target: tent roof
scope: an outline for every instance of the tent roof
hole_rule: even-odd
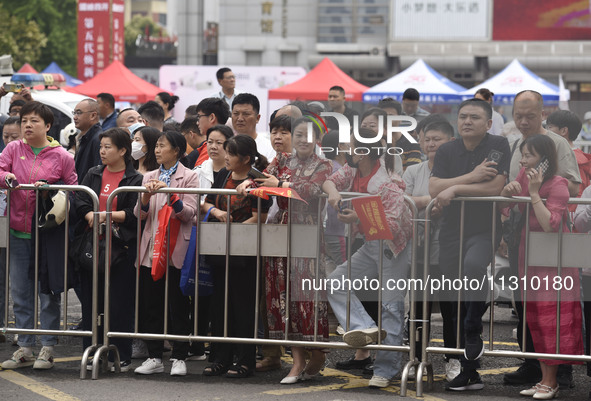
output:
[[[88,81],[74,88],[68,88],[69,91],[86,95],[95,98],[99,93],[104,92],[110,93],[115,97],[116,101],[126,101],[134,103],[144,103],[149,100],[153,100],[157,93],[164,91],[162,89],[140,78],[134,74],[119,61],[115,60],[103,71]]]
[[[43,73],[55,73],[62,74],[66,80],[66,85],[70,87],[74,87],[78,85],[82,84],[82,81],[75,78],[71,76],[61,69],[59,65],[55,62],[51,62],[42,72]]]
[[[33,68],[29,63],[25,63],[17,72],[18,73],[38,73],[38,71]]]
[[[430,103],[459,103],[461,99],[458,93],[465,90],[465,88],[451,81],[436,71],[421,59],[419,59],[405,70],[383,82],[374,86],[364,93],[363,100],[366,102],[376,102],[385,97],[392,97],[401,102],[404,91],[409,88],[414,88],[418,90],[421,96],[421,102]]]
[[[495,94],[493,100],[495,104],[512,104],[516,94],[523,90],[533,90],[539,92],[543,97],[544,103],[554,103],[558,102],[559,94],[559,90],[558,86],[552,84],[539,77],[520,63],[516,58],[508,66],[496,75],[474,87],[462,92],[463,98],[469,98],[473,96],[479,88],[487,88]]]
[[[323,101],[327,99],[329,90],[333,86],[337,85],[343,87],[345,91],[345,97],[347,101],[361,101],[363,92],[369,88],[357,82],[340,69],[328,58],[325,58],[306,75],[297,81],[279,88],[269,90],[268,99],[294,99],[317,100]]]

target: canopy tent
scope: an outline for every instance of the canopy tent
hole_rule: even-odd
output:
[[[344,88],[345,92],[345,99],[348,101],[361,101],[363,92],[369,88],[354,80],[339,68],[328,58],[324,58],[321,62],[302,78],[295,82],[275,89],[269,90],[268,95],[268,99],[287,99],[294,100],[298,99],[327,101],[329,89],[333,86],[340,86]]]
[[[511,63],[500,72],[494,76],[478,85],[461,93],[464,99],[473,97],[477,90],[481,88],[487,88],[495,94],[493,100],[495,105],[500,105],[504,104],[509,105],[513,103],[515,95],[523,90],[531,90],[539,92],[543,96],[544,103],[551,104],[558,104],[560,91],[558,86],[552,84],[539,77],[524,66],[515,58]]]
[[[59,65],[55,62],[53,62],[47,66],[42,72],[43,73],[53,73],[62,74],[66,80],[66,85],[70,87],[74,87],[83,83],[82,81],[75,78],[71,76],[61,69]]]
[[[127,101],[133,103],[144,103],[149,100],[153,100],[157,93],[164,91],[162,89],[140,78],[134,74],[119,61],[115,60],[103,71],[91,79],[84,83],[73,88],[68,88],[68,91],[81,94],[95,98],[99,93],[104,92],[112,94],[117,101]]]
[[[405,70],[383,82],[372,87],[364,93],[363,98],[364,102],[377,102],[383,98],[390,97],[400,101],[405,90],[409,88],[416,88],[420,94],[421,103],[458,103],[462,100],[458,93],[465,90],[465,88],[451,81],[433,69],[421,59],[419,59]]]
[[[17,72],[18,73],[32,73],[36,74],[39,72],[33,68],[29,63],[25,63]]]

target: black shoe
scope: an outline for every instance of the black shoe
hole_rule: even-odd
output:
[[[467,360],[477,360],[483,355],[484,351],[484,344],[480,334],[470,334],[472,335],[467,334],[466,337],[464,355]]]
[[[367,364],[363,369],[363,375],[369,375],[373,376],[374,370],[374,365],[372,361],[371,363]]]
[[[366,358],[362,360],[356,360],[354,356],[350,359],[345,361],[341,361],[336,363],[336,369],[342,370],[363,369],[369,364],[373,362],[371,357]]]
[[[571,365],[559,365],[557,376],[557,381],[559,385],[559,388],[565,390],[565,389],[574,388],[575,386],[572,373],[572,369]]]
[[[534,363],[530,362],[525,362],[514,372],[504,374],[504,383],[509,384],[516,384],[520,385],[529,384],[533,384],[538,383],[542,378],[541,368]]]
[[[462,370],[462,372],[454,379],[446,385],[446,390],[457,391],[475,390],[479,390],[483,389],[484,385],[480,377],[479,373],[475,370]]]

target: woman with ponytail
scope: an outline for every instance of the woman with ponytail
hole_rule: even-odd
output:
[[[252,338],[254,331],[256,291],[256,256],[229,256],[227,298],[227,337]],[[219,189],[235,189],[251,176],[251,171],[253,167],[260,171],[264,170],[268,164],[267,159],[258,153],[255,140],[246,135],[237,135],[227,140],[224,144],[226,167],[219,171],[212,187]],[[259,212],[261,221],[265,222],[267,212],[271,204],[271,200],[261,200],[262,210],[258,211],[258,197],[237,195],[230,196],[229,206],[227,195],[210,195],[206,197],[203,208],[209,212],[209,221],[241,223],[257,223]],[[256,357],[256,345],[250,344],[214,343],[210,360],[214,362],[204,370],[203,374],[207,376],[218,376],[224,374],[232,378],[241,378],[251,376],[255,369]],[[214,290],[212,302],[212,334],[216,337],[224,337],[224,315],[226,268],[226,256],[209,256],[208,261],[213,266]]]

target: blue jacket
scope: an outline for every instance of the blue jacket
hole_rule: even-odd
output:
[[[117,127],[116,122],[117,117],[117,113],[115,110],[111,115],[106,118],[102,123],[102,130],[105,131],[108,129],[112,128]]]

